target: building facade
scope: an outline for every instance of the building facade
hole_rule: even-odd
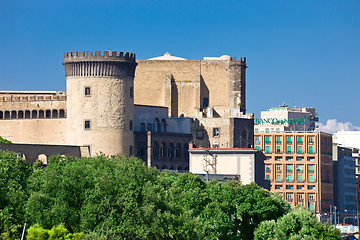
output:
[[[152,105],[168,107],[169,111],[169,117],[187,117],[193,119],[191,130],[193,141],[197,146],[226,148],[247,147],[253,147],[253,114],[246,114],[246,91],[245,87],[246,67],[246,59],[227,56],[208,58],[201,60],[188,60],[166,54],[163,56],[145,60],[141,60],[137,61],[138,65],[136,71],[134,83],[135,93],[135,103],[142,105]]]
[[[253,182],[265,188],[269,188],[269,184],[264,178],[264,163],[265,155],[260,151],[250,148],[193,148],[193,144],[190,144],[189,154],[190,156],[190,172],[199,175],[208,180],[215,179],[220,181],[231,180],[235,180],[240,182],[243,184],[249,184]]]
[[[255,133],[255,148],[264,152],[267,158],[265,162],[265,179],[271,180],[271,191],[281,193],[292,207],[299,205],[307,206],[309,209],[318,213],[325,212],[329,212],[330,205],[333,205],[333,181],[332,158],[332,138],[331,134],[320,132],[272,132]]]
[[[356,183],[356,164],[355,159],[356,158],[352,157],[353,152],[351,148],[347,148],[336,145],[338,144],[333,144],[333,174],[334,182],[333,189],[334,195],[334,204],[337,208],[339,212],[339,221],[342,222],[345,217],[353,217],[347,221],[350,222],[355,223],[354,218],[357,214]]]
[[[319,121],[315,108],[308,108],[290,107],[284,104],[278,107],[274,107],[266,111],[261,111],[261,118],[255,118],[255,132],[270,132],[293,131],[314,131],[316,128],[315,123]]]

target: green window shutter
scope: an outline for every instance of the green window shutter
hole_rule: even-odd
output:
[[[309,153],[313,153],[313,146],[309,146]]]
[[[288,146],[287,148],[287,152],[289,152],[290,154],[291,150],[291,146]]]
[[[302,153],[302,146],[299,146],[298,149],[298,153]]]
[[[313,182],[313,175],[309,175],[309,182]]]
[[[270,153],[270,147],[268,146],[266,146],[266,153]]]

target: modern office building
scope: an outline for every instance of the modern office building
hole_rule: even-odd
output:
[[[342,223],[345,217],[351,218],[347,221],[354,223],[354,218],[357,214],[356,195],[356,164],[355,159],[352,155],[352,150],[353,149],[339,146],[337,144],[333,144],[333,180],[334,204],[339,212],[339,221]]]
[[[315,112],[315,108],[308,108],[290,107],[284,104],[278,107],[274,107],[266,111],[261,111],[261,118],[255,118],[255,132],[270,132],[293,131],[314,131],[316,127],[315,124],[318,120],[317,113]]]
[[[333,181],[332,158],[332,135],[327,133],[311,131],[313,132],[269,132],[255,133],[255,149],[263,151],[267,158],[265,162],[265,179],[271,180],[271,191],[281,193],[291,206],[302,205],[317,213],[325,212],[329,212],[330,205],[333,205]]]

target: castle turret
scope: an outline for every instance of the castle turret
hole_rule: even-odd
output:
[[[64,54],[64,65],[66,74],[67,94],[67,119],[68,144],[81,145],[89,145],[91,155],[102,153],[107,155],[124,154],[133,154],[134,138],[133,130],[134,108],[133,88],[135,68],[137,64],[135,60],[135,54],[129,53],[104,51],[102,55],[100,51],[96,51],[95,56],[91,50],[87,52],[70,52]]]

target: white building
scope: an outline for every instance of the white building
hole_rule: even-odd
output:
[[[294,131],[315,131],[315,124],[318,120],[317,113],[315,112],[315,108],[308,108],[290,107],[284,104],[280,106],[271,108],[267,111],[261,111],[261,118],[255,118],[255,132],[271,132]]]
[[[239,181],[243,184],[249,184],[253,182],[262,187],[269,189],[269,182],[264,178],[265,174],[265,168],[264,161],[266,157],[261,151],[250,148],[193,148],[192,144],[189,145],[189,172],[200,175],[202,178],[215,179],[219,181],[231,180],[235,180]]]
[[[356,148],[360,149],[360,131],[339,131],[333,134],[333,142],[345,147],[349,147]]]

